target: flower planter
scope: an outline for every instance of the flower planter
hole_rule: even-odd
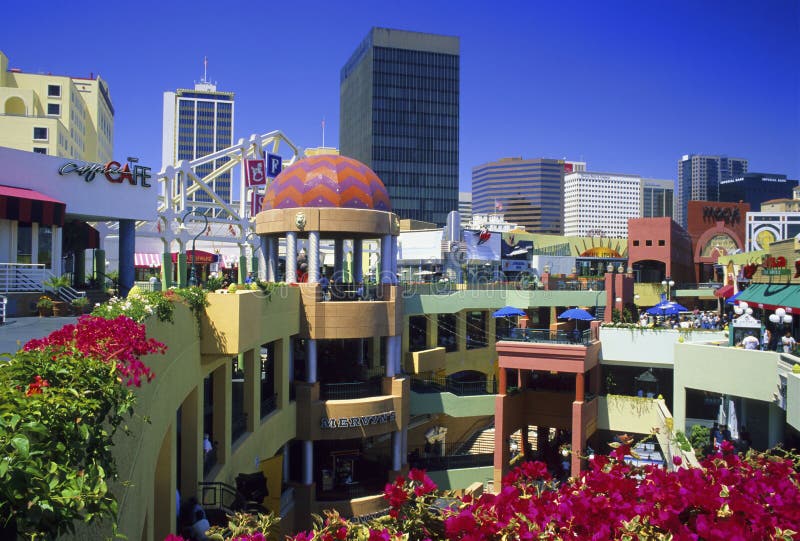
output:
[[[38,308],[38,311],[39,317],[48,317],[52,315],[52,308]]]
[[[66,302],[60,301],[53,301],[53,316],[58,317],[62,317],[68,315],[68,306]]]

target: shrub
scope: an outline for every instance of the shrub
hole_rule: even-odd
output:
[[[47,310],[51,310],[54,304],[51,298],[47,296],[41,296],[38,301],[36,305],[37,309]]]
[[[691,444],[694,449],[704,452],[709,447],[710,439],[710,429],[702,425],[696,424],[692,426],[689,438],[690,438]]]

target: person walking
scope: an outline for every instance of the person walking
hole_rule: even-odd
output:
[[[784,336],[781,340],[783,348],[783,352],[788,354],[793,352],[796,346],[796,342],[791,333],[791,331],[787,331]]]
[[[769,349],[769,345],[771,340],[771,333],[769,329],[765,327],[763,332],[762,334],[762,338],[761,342],[762,348],[763,351],[767,351]]]

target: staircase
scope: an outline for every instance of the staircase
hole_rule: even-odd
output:
[[[596,306],[595,309],[595,319],[602,322],[604,320],[606,307],[604,306]]]
[[[478,454],[491,453],[494,451],[495,439],[495,426],[490,426],[476,433],[470,438],[460,454]],[[528,440],[532,450],[536,450],[538,445],[537,436],[537,427],[531,424],[528,428]],[[516,431],[510,438],[517,443],[518,449],[522,449],[521,431]]]

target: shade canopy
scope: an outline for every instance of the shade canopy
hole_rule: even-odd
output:
[[[582,309],[577,308],[573,308],[567,310],[558,316],[558,319],[572,319],[577,320],[590,321],[596,319],[590,313]]]
[[[731,296],[726,300],[726,304],[730,304],[733,305],[737,303],[738,301],[738,297],[742,294],[744,290],[742,290],[737,293]]]
[[[506,306],[491,314],[496,318],[501,317],[522,316],[527,314],[524,311],[518,308],[510,306]]]
[[[647,313],[651,315],[675,315],[683,311],[688,311],[688,309],[676,302],[672,301],[663,302],[646,310]]]

